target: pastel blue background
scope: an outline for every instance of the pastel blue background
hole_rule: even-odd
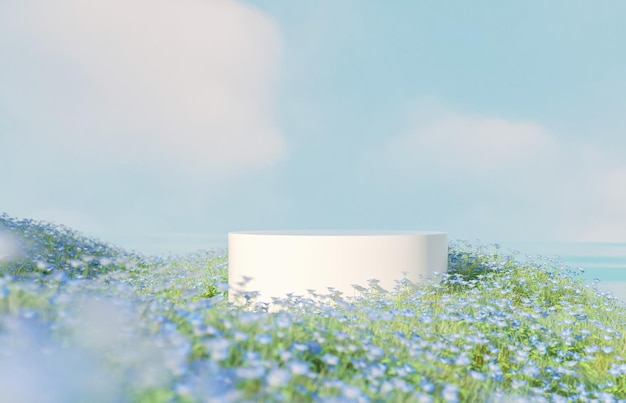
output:
[[[0,209],[13,216],[43,219],[62,223],[127,248],[145,251],[184,251],[224,243],[228,231],[264,229],[398,229],[447,231],[450,238],[499,242],[626,242],[626,51],[626,3],[622,1],[529,1],[519,2],[323,1],[93,0],[89,2],[29,0],[3,0],[0,9]]]

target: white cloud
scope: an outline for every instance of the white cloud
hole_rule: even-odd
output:
[[[554,142],[549,132],[544,128],[532,122],[516,121],[495,117],[483,117],[452,113],[448,113],[425,120],[415,120],[405,133],[394,138],[385,146],[384,153],[386,160],[407,168],[417,168],[445,175],[472,175],[511,169],[532,160],[543,159],[553,151]]]
[[[413,106],[409,112],[410,119],[404,130],[389,138],[363,156],[361,174],[396,197],[415,197],[415,214],[426,211],[434,213],[441,227],[458,236],[470,239],[519,240],[608,241],[626,242],[626,167],[621,156],[591,141],[583,142],[565,134],[552,131],[537,122],[506,119],[498,116],[480,116],[457,112],[428,101]]]
[[[598,180],[599,194],[606,201],[607,207],[617,214],[626,217],[626,166],[621,166],[608,171]]]
[[[607,167],[601,167],[593,171],[581,188],[581,193],[584,193],[587,200],[586,208],[580,211],[578,215],[571,217],[571,222],[564,226],[565,237],[568,231],[576,241],[595,242],[626,242],[626,166],[614,163]]]
[[[60,0],[52,2],[41,0],[8,0],[0,5],[0,104],[9,121],[13,138],[2,139],[7,144],[13,141],[55,160],[74,159],[90,164],[98,160],[110,163],[135,165],[171,174],[172,170],[211,176],[227,176],[246,170],[272,166],[285,156],[285,146],[274,116],[273,88],[280,55],[280,36],[272,21],[256,10],[231,0]]]

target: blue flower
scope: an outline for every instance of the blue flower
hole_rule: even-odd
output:
[[[612,346],[603,346],[601,349],[602,352],[606,354],[609,354],[613,352],[614,351],[614,347]]]
[[[261,334],[256,336],[256,341],[260,344],[265,345],[269,344],[272,340],[272,336],[268,334]]]
[[[314,340],[311,340],[306,342],[306,346],[309,353],[313,355],[317,355],[321,353],[322,349],[322,347],[319,342],[318,342]]]
[[[323,362],[330,366],[334,366],[338,364],[339,363],[339,359],[337,356],[327,353],[321,357],[322,362]]]
[[[287,363],[287,365],[292,374],[297,375],[307,375],[309,372],[309,363],[305,361],[298,360],[294,360]]]

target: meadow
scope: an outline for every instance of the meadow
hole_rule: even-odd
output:
[[[626,401],[626,304],[580,279],[580,273],[557,261],[520,259],[495,245],[476,245],[458,241],[449,245],[449,269],[438,281],[420,284],[400,280],[394,290],[382,290],[374,280],[358,289],[361,295],[352,299],[333,292],[296,296],[274,302],[281,309],[274,313],[248,295],[237,295],[240,305],[228,303],[228,279],[226,250],[199,251],[185,256],[147,256],[104,243],[62,226],[0,214],[0,274],[0,400],[20,402],[340,402],[609,402]]]

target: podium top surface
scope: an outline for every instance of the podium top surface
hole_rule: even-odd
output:
[[[446,235],[446,232],[432,231],[395,230],[255,230],[253,231],[239,231],[229,232],[229,234],[240,235],[258,235],[291,236],[396,236],[419,235]]]

